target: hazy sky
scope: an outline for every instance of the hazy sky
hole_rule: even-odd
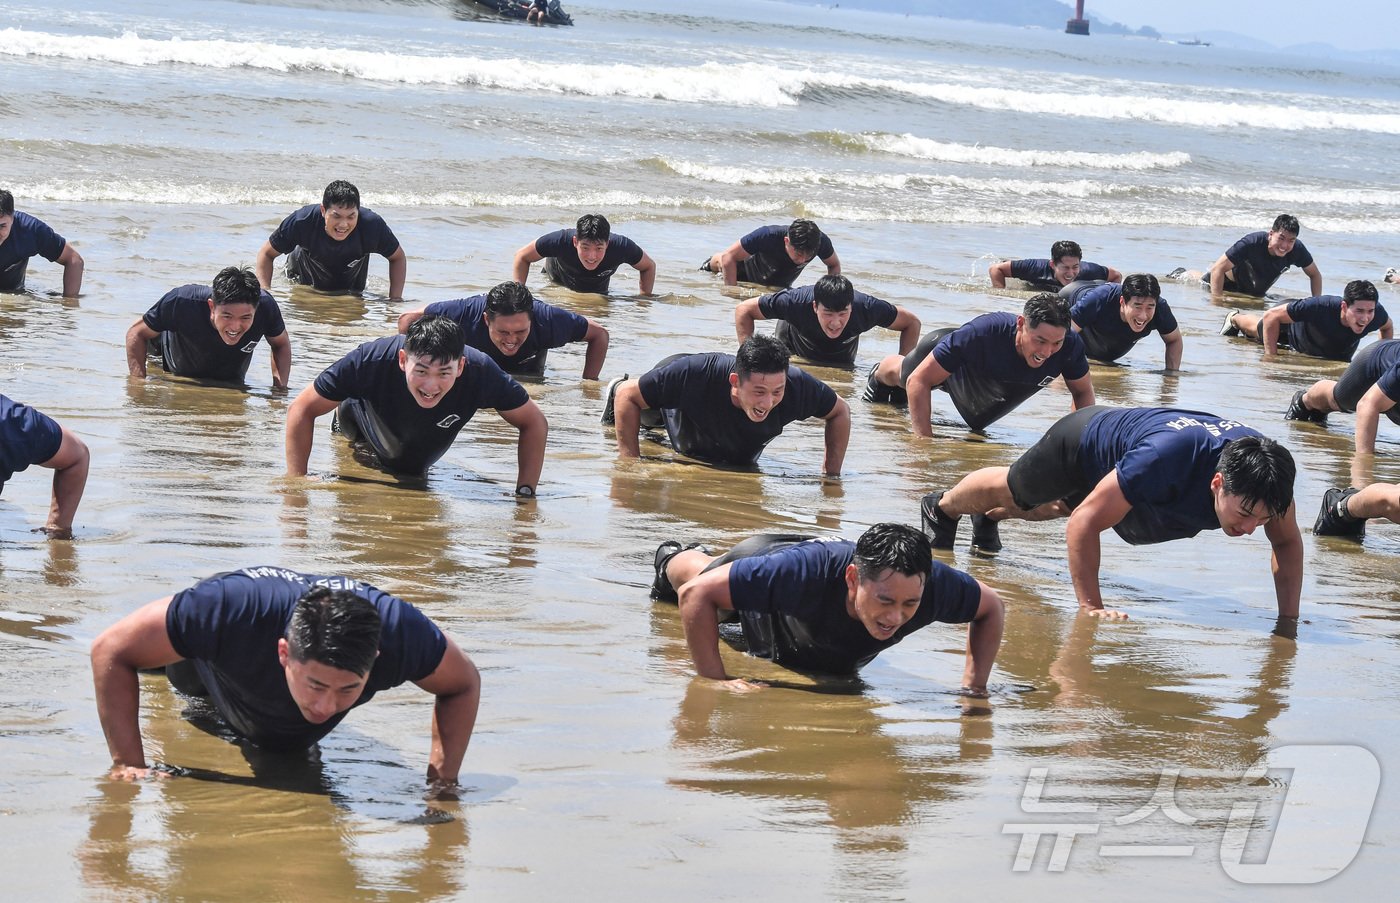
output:
[[[1161,31],[1174,33],[1219,30],[1234,31],[1281,46],[1318,40],[1342,48],[1368,49],[1400,47],[1400,17],[1396,0],[1231,0],[1085,0],[1086,14],[1132,26],[1151,25]]]

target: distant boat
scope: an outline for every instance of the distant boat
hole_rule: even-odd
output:
[[[1201,41],[1197,38],[1192,38],[1194,39],[1177,41],[1176,44],[1183,46],[1203,46],[1207,47],[1212,46],[1210,42]]]
[[[532,5],[528,0],[467,0],[474,5],[484,7],[508,18],[525,20]],[[548,13],[545,19],[546,24],[563,25],[573,25],[572,17],[561,8],[560,0],[550,0],[548,7]]]

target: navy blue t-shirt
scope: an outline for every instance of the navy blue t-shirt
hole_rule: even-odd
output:
[[[315,391],[330,401],[353,401],[374,424],[366,436],[385,465],[393,470],[423,472],[445,452],[461,429],[481,407],[503,411],[516,409],[530,401],[525,389],[486,356],[472,348],[464,348],[465,369],[437,404],[429,409],[420,406],[407,386],[405,374],[398,364],[398,352],[404,347],[405,335],[385,337],[361,345],[322,372],[314,382]]]
[[[627,237],[615,233],[611,234],[602,260],[595,269],[589,270],[584,267],[573,244],[577,229],[561,229],[538,238],[535,243],[535,251],[546,259],[545,273],[553,281],[573,291],[604,294],[608,293],[611,276],[623,263],[636,267],[644,255],[643,249]]]
[[[373,603],[381,618],[380,648],[362,692],[352,707],[367,703],[377,692],[428,677],[440,666],[448,641],[436,625],[408,602],[348,577],[307,575],[279,567],[260,566],[216,575],[174,595],[166,612],[167,635],[176,653],[193,664],[217,708],[235,731],[259,746],[284,750],[308,748],[342,722],[348,709],[317,725],[304,719],[288,688],[286,674],[278,659],[278,639],[283,638],[296,602],[315,586],[347,590]]]
[[[1088,375],[1089,369],[1083,342],[1072,330],[1067,329],[1064,344],[1038,368],[1030,367],[1015,348],[1018,315],[1007,312],[995,312],[978,316],[947,335],[934,347],[932,354],[940,365],[951,374],[943,385],[965,423],[973,429],[981,429],[1002,417],[1062,374],[1068,379],[1078,379]]]
[[[1161,299],[1157,301],[1154,315],[1141,332],[1135,332],[1123,319],[1120,312],[1122,286],[1116,283],[1107,283],[1090,288],[1079,294],[1071,309],[1071,318],[1080,328],[1079,336],[1085,345],[1087,355],[1097,360],[1112,361],[1124,356],[1135,343],[1154,331],[1166,336],[1178,330],[1178,323],[1167,302]]]
[[[1226,277],[1224,289],[1261,298],[1284,272],[1292,266],[1303,268],[1313,263],[1313,258],[1302,241],[1296,241],[1289,253],[1283,257],[1275,256],[1268,251],[1268,231],[1257,231],[1245,235],[1229,248],[1225,255],[1233,266],[1232,274]],[[1208,271],[1202,279],[1209,283]]]
[[[274,298],[264,290],[254,312],[253,323],[235,346],[226,344],[212,323],[208,301],[212,296],[212,287],[204,285],[190,284],[169,291],[143,315],[143,321],[151,329],[159,333],[163,365],[166,370],[182,376],[235,382],[243,380],[249,368],[253,353],[261,338],[281,336],[286,330],[280,308]]]
[[[66,240],[42,221],[24,212],[16,211],[13,215],[13,221],[9,235],[0,246],[0,272],[16,263],[37,255],[54,263],[66,248]]]
[[[1092,486],[1116,468],[1123,494],[1133,508],[1114,529],[1126,541],[1133,544],[1157,543],[1194,536],[1202,530],[1220,528],[1210,485],[1224,447],[1232,440],[1263,434],[1235,420],[1224,419],[1210,413],[1168,408],[1111,409],[1092,418],[1081,435],[1079,450],[1081,467]]]
[[[687,456],[722,464],[745,466],[754,464],[765,446],[791,422],[812,417],[827,417],[837,403],[837,395],[828,385],[794,366],[788,366],[784,397],[761,422],[754,422],[732,402],[729,375],[734,371],[735,355],[719,353],[685,354],[640,376],[639,390],[648,407],[661,410],[674,449]]]
[[[1053,262],[1048,258],[1014,260],[1011,264],[1011,275],[1039,289],[1057,292],[1063,286],[1055,279]],[[1091,262],[1081,260],[1080,269],[1075,281],[1086,281],[1097,280],[1108,281],[1109,275],[1107,267]]]
[[[280,254],[287,254],[297,247],[303,248],[335,282],[318,288],[334,288],[351,284],[359,263],[370,253],[376,253],[388,258],[399,249],[400,243],[382,217],[365,207],[360,207],[356,228],[342,241],[335,240],[326,233],[325,219],[319,204],[310,204],[289,215],[269,237],[270,244]]]
[[[737,278],[742,281],[766,285],[790,287],[807,265],[794,263],[787,253],[785,241],[790,227],[785,225],[769,225],[753,230],[740,240],[741,249],[753,256],[737,263]],[[835,254],[834,247],[828,236],[823,231],[816,258],[826,260]]]
[[[1280,331],[1279,342],[1305,354],[1338,361],[1351,361],[1362,337],[1379,330],[1389,322],[1388,314],[1380,304],[1376,304],[1375,315],[1359,336],[1340,321],[1343,299],[1339,296],[1325,295],[1287,302],[1286,312],[1292,321]]]
[[[832,339],[823,331],[814,308],[815,291],[813,286],[786,289],[759,297],[759,310],[765,318],[778,320],[777,337],[791,352],[814,362],[853,366],[861,333],[877,327],[889,327],[899,314],[897,308],[888,302],[856,290],[850,309],[851,315],[839,338]]]
[[[588,320],[582,316],[536,299],[530,313],[530,333],[513,356],[506,356],[491,340],[485,318],[486,294],[479,294],[468,298],[431,303],[425,309],[424,316],[448,316],[461,324],[468,346],[484,353],[507,373],[537,375],[543,374],[548,350],[573,342],[583,341],[588,329]]]
[[[0,394],[0,490],[15,472],[23,471],[33,464],[39,464],[52,458],[58,451],[62,441],[61,429],[58,423],[31,407]]]
[[[847,540],[815,540],[777,548],[773,551],[731,562],[729,574],[730,599],[739,616],[750,653],[795,669],[833,673],[852,673],[915,631],[935,622],[964,623],[974,620],[980,603],[980,587],[972,576],[934,561],[916,612],[890,639],[877,639],[847,611],[846,567],[853,562],[855,544]]]

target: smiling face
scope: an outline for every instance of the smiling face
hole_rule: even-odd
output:
[[[434,408],[453,386],[464,370],[466,360],[461,358],[453,361],[434,360],[423,357],[411,356],[401,349],[398,353],[398,362],[405,375],[407,386],[416,403],[423,408]]]
[[[573,243],[581,264],[586,269],[591,271],[597,269],[603,261],[608,245],[608,241],[593,239],[581,239],[574,237]]]
[[[310,723],[319,724],[348,709],[359,699],[368,677],[332,667],[314,660],[298,661],[290,654],[288,641],[284,638],[278,640],[278,659],[284,670],[289,690],[303,717]]]
[[[849,322],[851,315],[851,306],[839,311],[830,310],[818,302],[814,302],[813,307],[818,322],[825,335],[832,339],[840,338]]]
[[[1270,521],[1272,517],[1261,503],[1248,504],[1239,496],[1225,492],[1223,485],[1224,480],[1221,474],[1217,473],[1212,477],[1211,488],[1216,516],[1221,525],[1221,529],[1229,536],[1239,536],[1252,534],[1259,527]]]
[[[224,343],[231,346],[236,345],[252,326],[256,311],[255,305],[245,303],[215,304],[211,297],[207,302],[210,310],[210,322]]]
[[[328,207],[322,206],[321,210],[325,223],[326,234],[335,241],[344,241],[355,229],[358,223],[359,209],[354,207],[339,205]]]
[[[924,576],[901,574],[889,568],[874,579],[861,580],[856,565],[852,564],[847,567],[845,574],[848,592],[847,611],[852,618],[859,620],[873,638],[887,641],[914,616],[921,602],[924,584]]]
[[[1268,232],[1267,246],[1270,254],[1277,257],[1287,256],[1293,249],[1297,241],[1297,234],[1278,230]]]
[[[491,343],[504,355],[508,357],[516,355],[530,334],[531,328],[530,315],[524,312],[516,314],[498,315],[493,319],[487,314],[483,314]]]
[[[1341,307],[1340,318],[1342,324],[1358,335],[1363,333],[1368,325],[1374,320],[1376,309],[1376,302],[1368,300],[1358,300],[1349,304],[1344,302]]]
[[[1156,299],[1150,296],[1134,297],[1120,296],[1120,318],[1135,332],[1142,332],[1152,320],[1155,314],[1157,304]]]
[[[1052,262],[1053,274],[1056,281],[1061,285],[1067,285],[1077,279],[1081,265],[1081,258],[1065,255],[1058,260]]]
[[[786,386],[786,371],[776,373],[752,373],[742,380],[736,373],[730,373],[731,402],[745,413],[751,421],[760,422],[782,401]]]
[[[1040,368],[1046,360],[1064,345],[1067,329],[1043,323],[1031,329],[1024,316],[1018,316],[1015,343],[1018,355],[1031,367]]]

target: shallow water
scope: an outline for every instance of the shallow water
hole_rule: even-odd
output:
[[[1185,373],[1166,377],[1151,337],[1119,366],[1093,368],[1101,402],[1187,406],[1237,417],[1288,443],[1297,457],[1308,572],[1298,641],[1274,637],[1265,539],[1212,537],[1145,548],[1105,543],[1104,588],[1134,620],[1102,625],[1074,617],[1060,524],[1009,525],[999,560],[944,555],[999,590],[1011,607],[989,705],[966,713],[956,697],[963,631],[932,627],[875,661],[855,684],[818,685],[728,652],[731,671],[792,684],[738,697],[694,681],[674,608],[646,601],[652,549],[671,535],[723,548],[754,531],[855,535],[881,519],[916,523],[918,497],[979,466],[1008,463],[1069,407],[1056,385],[977,438],[953,424],[941,397],[934,442],[912,439],[901,414],[857,400],[865,368],[896,347],[891,334],[868,334],[856,372],[815,370],[852,403],[854,427],[843,480],[820,480],[821,429],[792,426],[751,474],[706,469],[644,444],[645,461],[620,466],[598,418],[602,385],[579,382],[582,350],[556,350],[545,382],[528,386],[552,423],[539,501],[515,503],[513,432],[484,412],[422,484],[402,484],[358,464],[321,423],[310,463],[323,483],[282,478],[286,397],[270,392],[265,350],[257,353],[247,393],[171,378],[125,379],[123,332],[166,289],[247,261],[282,216],[344,176],[390,221],[409,255],[409,305],[467,295],[507,277],[514,249],[594,208],[658,260],[657,297],[635,298],[635,275],[623,270],[609,299],[538,288],[612,331],[605,377],[640,372],[669,352],[730,349],[735,298],[694,265],[759,223],[819,216],[856,286],[916,310],[928,328],[1019,305],[1021,294],[989,294],[979,276],[999,256],[1036,256],[1065,234],[1125,273],[1200,266],[1284,208],[1299,215],[1330,292],[1396,263],[1393,179],[1400,83],[1395,72],[1229,52],[766,4],[571,4],[578,27],[541,30],[483,20],[445,3],[65,3],[9,7],[0,57],[6,181],[26,208],[71,237],[89,262],[81,300],[57,300],[58,269],[36,261],[27,296],[0,296],[3,392],[49,412],[89,441],[94,465],[72,544],[38,539],[48,474],[20,473],[0,501],[0,830],[15,898],[500,898],[727,899],[765,891],[819,899],[927,898],[939,890],[1022,889],[1058,900],[1119,880],[1144,897],[1307,893],[1235,882],[1220,863],[1231,806],[1258,802],[1256,844],[1276,822],[1288,776],[1244,777],[1252,762],[1288,743],[1366,747],[1390,776],[1400,675],[1397,527],[1373,524],[1363,547],[1305,535],[1324,488],[1349,480],[1352,417],[1321,429],[1280,419],[1292,390],[1341,367],[1290,356],[1265,364],[1257,347],[1216,335],[1222,313],[1196,286],[1165,287],[1186,336]],[[356,575],[421,604],[482,667],[484,702],[456,804],[421,799],[430,700],[407,688],[356,711],[308,763],[251,758],[180,717],[185,705],[154,677],[143,684],[148,752],[192,774],[136,787],[109,784],[85,651],[93,636],[134,607],[221,569],[263,563]],[[366,299],[328,298],[276,284],[294,346],[293,390],[356,344],[393,330],[383,262],[375,261]],[[1328,890],[1373,896],[1395,878],[1394,784],[1384,780],[1363,849]],[[1027,873],[1015,871],[1020,823],[1099,825],[1076,839],[1064,872],[1050,872],[1050,838]],[[1181,769],[1174,796],[1189,824],[1157,814],[1116,825],[1154,797],[1165,769]],[[1373,477],[1400,481],[1399,434],[1385,423]],[[1102,845],[1193,846],[1189,857],[1103,856]],[[1033,769],[1047,769],[1041,799],[1093,812],[1034,812]],[[1320,849],[1337,830],[1321,815],[1307,823]],[[222,41],[181,62],[182,39]],[[1364,805],[1366,788],[1339,782],[1334,795]],[[1277,289],[1296,296],[1307,281],[1292,272]]]

